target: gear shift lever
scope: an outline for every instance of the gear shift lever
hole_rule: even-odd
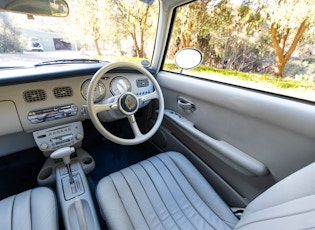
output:
[[[74,182],[73,175],[70,166],[70,156],[74,151],[75,153],[75,148],[73,147],[63,147],[53,152],[50,156],[51,158],[56,159],[62,158],[65,165],[67,169],[69,176],[70,184],[73,184]]]

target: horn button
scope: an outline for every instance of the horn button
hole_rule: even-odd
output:
[[[126,115],[130,115],[135,113],[138,109],[139,107],[139,103],[137,98],[134,94],[130,92],[126,92],[126,93],[121,95],[119,99],[119,108],[123,114],[124,113]]]

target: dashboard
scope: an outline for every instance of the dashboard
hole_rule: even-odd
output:
[[[20,70],[5,70],[0,71],[0,114],[1,118],[0,129],[0,136],[21,132],[31,133],[38,130],[78,121],[90,118],[86,107],[87,91],[89,83],[95,72],[105,64],[78,64],[51,66],[45,66],[34,68],[28,68]],[[144,95],[153,92],[153,83],[144,75],[134,70],[119,68],[111,71],[107,73],[100,79],[94,92],[94,103],[103,103],[114,96],[127,92],[132,92],[137,95]],[[108,121],[118,119],[121,117],[111,114],[102,117],[102,121]],[[148,102],[139,107],[145,107]]]

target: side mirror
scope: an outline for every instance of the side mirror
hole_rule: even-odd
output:
[[[201,64],[203,60],[203,55],[201,51],[197,49],[193,48],[184,48],[180,50],[175,54],[175,64],[181,69],[180,72],[181,74],[183,70],[191,69],[195,68]]]

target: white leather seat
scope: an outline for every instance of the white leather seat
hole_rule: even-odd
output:
[[[198,171],[184,156],[176,152],[168,152],[153,157],[103,178],[98,184],[96,194],[103,218],[110,229],[239,229],[306,229],[315,228],[315,184],[312,179],[315,172],[315,164],[311,165],[280,182],[268,190],[249,204],[240,221],[234,215],[228,206],[222,200]]]
[[[49,188],[43,187],[32,189],[4,199],[0,201],[0,229],[7,230],[53,230],[58,229],[57,210],[56,201],[54,193]]]

